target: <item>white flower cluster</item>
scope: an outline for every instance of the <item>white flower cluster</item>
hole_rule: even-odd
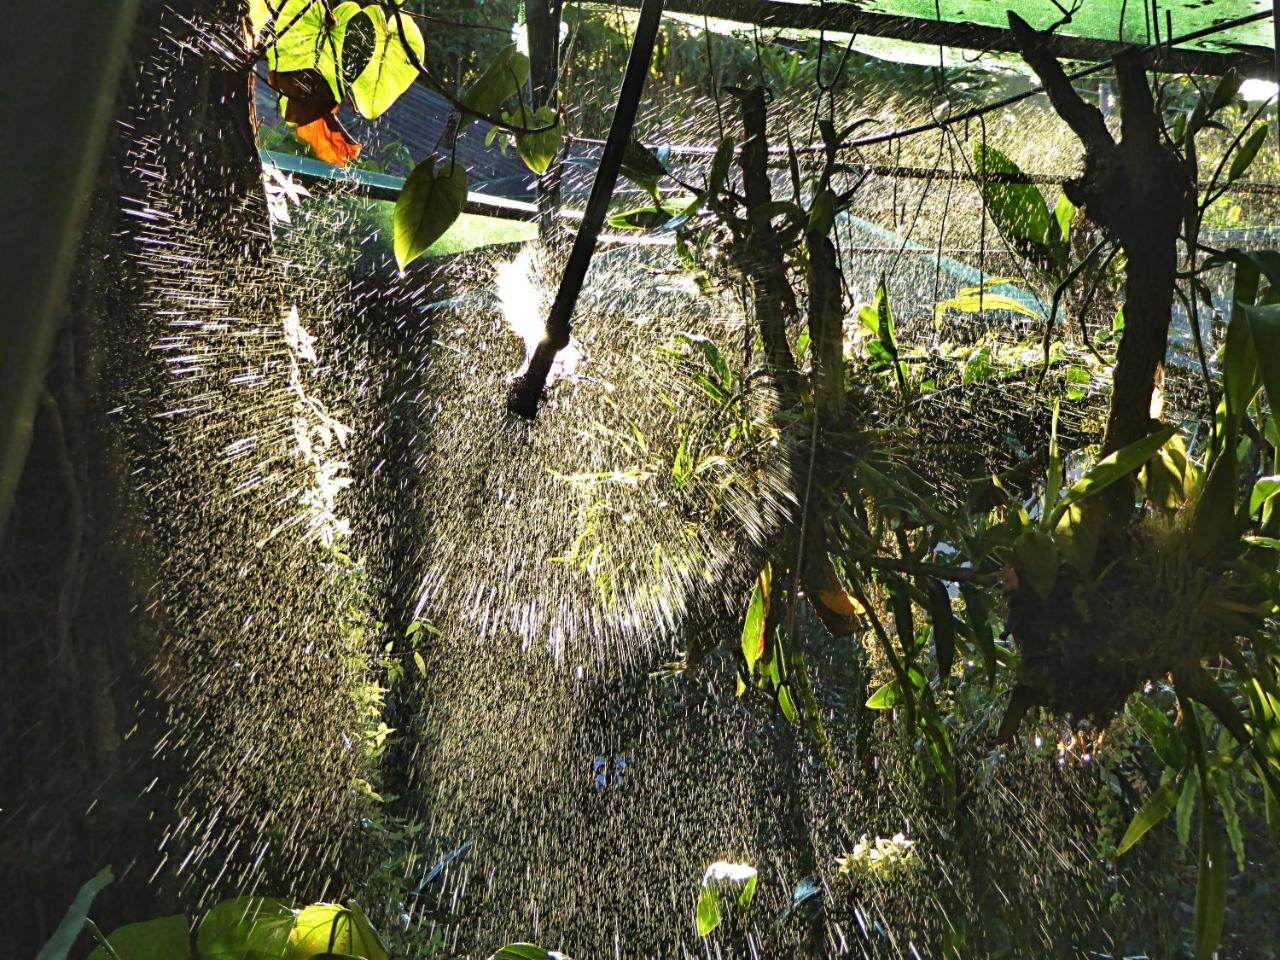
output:
[[[836,859],[839,874],[868,878],[873,877],[882,878],[903,868],[914,864],[915,858],[913,849],[915,841],[909,840],[900,831],[891,838],[878,837],[870,840],[867,834],[862,835],[850,854]]]

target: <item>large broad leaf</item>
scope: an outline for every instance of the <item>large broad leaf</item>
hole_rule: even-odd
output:
[[[532,172],[540,176],[549,168],[559,149],[563,138],[563,128],[555,112],[549,106],[541,106],[534,112],[522,107],[518,115],[517,123],[523,128],[535,130],[546,128],[538,132],[516,134],[516,146],[518,154]]]
[[[64,960],[68,956],[85,924],[90,906],[98,893],[113,880],[111,868],[106,867],[82,886],[52,936],[38,954],[36,960]]]
[[[348,21],[361,11],[360,5],[352,0],[338,4],[330,13],[319,0],[285,0],[274,23],[267,32],[267,62],[271,71],[286,72],[316,68],[330,85],[336,101],[341,100],[344,92],[341,80],[341,56]]]
[[[388,960],[388,954],[362,912],[358,915],[349,907],[331,903],[319,903],[306,906],[299,912],[296,924],[289,938],[288,960],[307,960],[325,953],[351,954],[370,960]]]
[[[1020,579],[1025,580],[1042,599],[1047,599],[1052,592],[1058,576],[1059,552],[1052,537],[1045,532],[1033,529],[1024,531],[1013,544],[1013,564]]]
[[[513,95],[528,81],[530,69],[528,57],[519,51],[514,43],[500,50],[486,71],[468,90],[462,99],[466,107],[479,114],[493,116],[501,103]],[[463,125],[475,118],[464,116],[462,120]]]
[[[1153,827],[1167,816],[1176,807],[1178,796],[1177,782],[1172,780],[1159,787],[1151,795],[1139,810],[1129,825],[1116,851],[1116,855],[1121,855],[1129,849]]]
[[[417,78],[417,69],[406,52],[400,33],[402,28],[410,50],[420,64],[425,56],[425,42],[413,18],[397,13],[389,23],[379,6],[368,6],[360,11],[373,25],[373,48],[368,63],[351,84],[351,97],[358,111],[367,118],[375,118],[385,112]]]
[[[1049,526],[1055,528],[1068,506],[1095,495],[1134,473],[1162,447],[1176,431],[1176,426],[1166,425],[1104,458],[1097,463],[1067,490],[1064,496],[1053,509]]]
[[[1048,245],[1051,217],[1046,202],[1035,184],[1026,184],[988,181],[983,183],[982,190],[987,207],[998,230],[1010,241],[1023,241],[1042,247]],[[978,175],[989,174],[1020,175],[1023,171],[1003,153],[988,145],[977,143],[974,148],[974,160]]]
[[[289,953],[290,939],[297,921],[297,911],[286,901],[271,898],[241,897],[224,901],[214,906],[201,921],[197,934],[197,953],[199,960],[286,960]]]
[[[115,930],[106,938],[115,957],[101,945],[88,955],[87,960],[187,960],[191,956],[190,935],[187,919],[184,915],[174,915],[143,922],[126,925]]]
[[[398,265],[402,269],[426,251],[457,219],[465,205],[467,193],[467,173],[459,163],[442,162],[438,168],[433,157],[429,157],[415,168],[407,179],[397,200],[393,216],[394,250]]]

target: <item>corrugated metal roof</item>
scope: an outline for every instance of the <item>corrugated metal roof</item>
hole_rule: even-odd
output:
[[[432,153],[439,142],[453,107],[445,98],[422,84],[414,83],[383,116],[371,121],[362,118],[346,103],[342,107],[338,116],[351,135],[365,147],[365,154],[380,158],[387,173],[400,176],[408,175],[409,167],[400,151],[389,149],[396,142],[402,144],[413,161],[418,162]],[[461,132],[456,145],[456,159],[467,169],[470,189],[520,199],[531,199],[534,193],[534,178],[513,150],[504,155],[497,145],[485,147],[486,124],[472,122]],[[281,123],[277,93],[268,87],[261,66],[256,85],[256,104],[260,122],[270,125]]]

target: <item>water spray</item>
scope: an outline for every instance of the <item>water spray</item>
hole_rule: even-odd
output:
[[[630,137],[651,58],[665,0],[644,0],[609,134],[584,215],[556,296],[548,315],[544,334],[523,372],[513,384],[507,399],[507,410],[525,419],[534,419],[556,356],[570,341],[572,316],[587,272]]]

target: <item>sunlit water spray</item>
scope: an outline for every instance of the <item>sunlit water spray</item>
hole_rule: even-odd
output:
[[[1077,782],[1030,756],[998,757],[968,798],[969,841],[954,836],[893,741],[879,742],[876,772],[854,766],[858,641],[823,645],[833,668],[818,679],[818,700],[831,721],[838,763],[829,771],[766,705],[735,695],[732,658],[716,654],[688,678],[651,681],[646,675],[691,646],[732,648],[745,592],[803,489],[784,439],[769,442],[774,400],[765,385],[746,392],[744,414],[763,439],[751,462],[706,447],[682,481],[673,476],[674,452],[705,425],[709,403],[681,366],[658,352],[685,334],[708,338],[740,366],[755,333],[735,297],[699,298],[668,251],[631,247],[598,251],[575,316],[575,344],[535,424],[510,420],[502,398],[537,337],[560,272],[559,257],[539,249],[455,262],[441,275],[348,277],[342,263],[364,238],[344,196],[302,199],[268,243],[266,209],[253,176],[220,198],[201,193],[203,157],[181,141],[137,137],[130,162],[148,190],[132,202],[146,302],[117,358],[127,373],[120,430],[147,525],[154,575],[148,616],[156,636],[155,677],[169,710],[156,749],[182,770],[157,786],[164,829],[155,878],[201,899],[253,890],[304,897],[362,894],[367,803],[358,785],[374,768],[365,746],[372,658],[415,617],[430,623],[422,677],[411,672],[395,694],[396,809],[424,825],[399,869],[412,891],[450,851],[469,850],[419,897],[370,905],[382,920],[436,926],[458,948],[479,957],[505,940],[536,938],[579,957],[729,955],[734,948],[695,936],[692,910],[708,863],[745,861],[760,868],[759,919],[743,950],[758,956],[791,956],[812,939],[816,955],[925,956],[944,938],[947,914],[987,909],[1044,929],[1041,944],[1056,944],[1095,920],[1093,905],[1059,895],[1096,881]],[[879,180],[858,212],[884,226],[910,222],[923,243],[982,246],[981,216],[949,217],[939,184]],[[904,316],[928,323],[938,268],[886,241],[878,251],[843,250],[855,290],[868,291],[885,272]],[[889,837],[906,830],[922,867],[889,881],[851,887],[833,871],[863,833]],[[148,66],[160,91],[196,59],[217,70],[220,44],[168,46]],[[806,876],[825,891],[829,914],[816,926],[774,924]],[[714,143],[715,113],[702,99],[671,130]],[[991,890],[981,870],[997,858],[1022,864],[1017,890]],[[774,111],[804,143],[808,121],[782,103]],[[960,162],[936,142],[898,157]],[[166,110],[160,93],[134,117],[140,130]]]

